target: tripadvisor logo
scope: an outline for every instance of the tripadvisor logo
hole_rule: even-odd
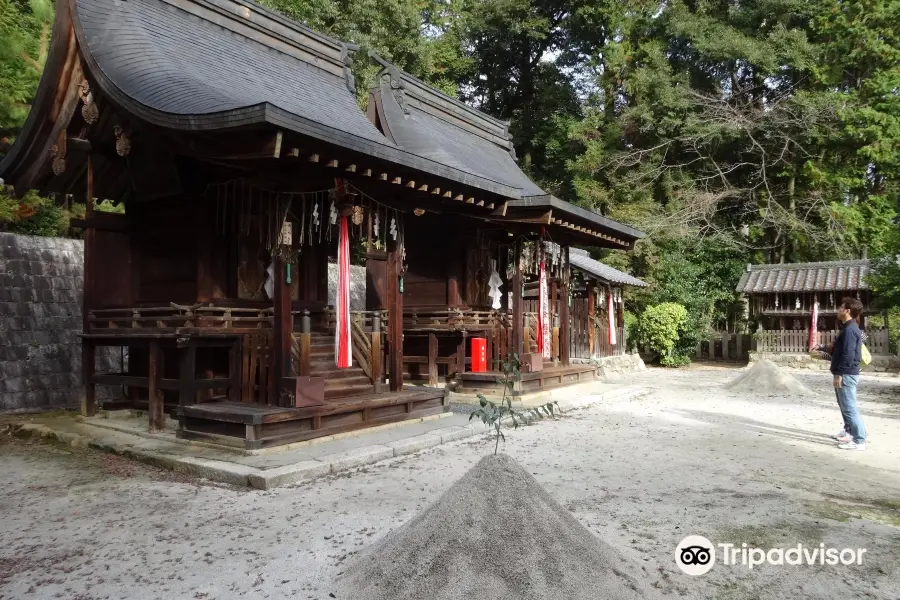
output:
[[[728,566],[741,565],[751,570],[765,564],[778,566],[787,565],[795,566],[800,565],[862,565],[863,556],[868,550],[847,548],[841,549],[825,547],[824,543],[811,547],[800,544],[785,548],[764,549],[751,547],[747,544],[722,543],[715,545],[705,537],[692,535],[685,538],[676,546],[675,557],[676,563],[681,571],[692,576],[704,575],[716,564],[718,547],[721,564]]]

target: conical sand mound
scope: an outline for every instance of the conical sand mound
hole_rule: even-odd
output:
[[[724,386],[729,390],[761,394],[781,393],[802,394],[811,394],[810,390],[789,374],[782,371],[776,364],[769,360],[761,360],[749,367],[739,376]]]
[[[625,559],[589,531],[552,498],[517,462],[505,455],[485,457],[435,503],[405,525],[365,551],[346,566],[344,579],[339,584],[338,599],[395,600],[468,600],[474,598],[486,600],[628,600],[659,597],[644,584],[648,573]]]

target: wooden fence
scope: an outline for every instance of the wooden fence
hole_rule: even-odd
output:
[[[756,333],[758,352],[781,353],[806,353],[810,351],[809,330],[797,330],[795,331],[763,331]],[[867,331],[868,338],[866,345],[872,354],[890,354],[888,331],[884,329]],[[833,344],[839,335],[840,331],[818,331],[816,344]]]

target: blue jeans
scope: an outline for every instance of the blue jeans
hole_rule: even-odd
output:
[[[857,387],[859,379],[859,375],[842,375],[842,387],[835,387],[837,401],[841,411],[845,429],[852,437],[854,442],[863,444],[866,440],[866,434],[864,425],[860,415],[857,397]]]

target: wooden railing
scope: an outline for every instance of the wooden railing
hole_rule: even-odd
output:
[[[436,332],[445,331],[483,331],[508,326],[508,317],[506,312],[495,310],[459,309],[435,310],[406,309],[404,312],[403,331],[432,331]]]
[[[200,304],[182,305],[172,303],[165,307],[142,307],[90,310],[88,321],[91,332],[111,332],[111,330],[146,329],[162,330],[183,328],[222,329],[240,329],[271,328],[273,311],[271,307],[262,309],[254,308],[221,307]]]
[[[781,353],[807,353],[809,349],[809,330],[792,330],[788,331],[761,331],[756,334],[757,342],[757,348],[758,352]],[[867,330],[868,339],[866,343],[867,347],[872,354],[890,354],[888,330]],[[840,332],[836,331],[818,331],[816,343],[829,345],[834,343]]]

